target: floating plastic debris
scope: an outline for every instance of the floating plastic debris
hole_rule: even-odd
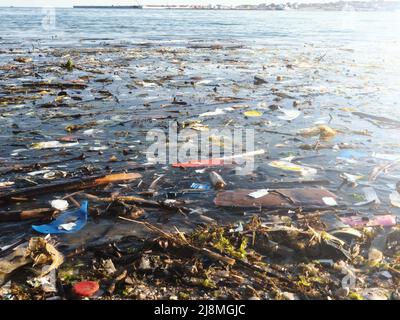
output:
[[[191,189],[204,190],[209,190],[211,189],[210,185],[206,184],[204,184],[192,183],[191,187],[190,187]]]
[[[378,197],[374,188],[370,187],[365,187],[361,190],[363,190],[365,197],[366,200],[355,204],[353,205],[358,206],[362,206],[374,203],[376,205],[382,204]]]
[[[207,117],[221,115],[225,114],[225,111],[222,109],[217,108],[215,111],[206,112],[199,115],[199,117]]]
[[[38,226],[33,224],[32,228],[36,231],[40,233],[47,234],[55,234],[72,233],[76,232],[80,230],[85,226],[87,221],[88,207],[88,202],[84,201],[82,204],[80,209],[73,211],[66,212],[57,217],[54,221],[48,224]]]
[[[258,191],[259,190],[237,189],[238,190],[223,191],[219,192],[213,202],[218,206],[235,207],[244,207],[269,208],[280,209],[285,208],[294,209],[299,207],[306,208],[322,208],[331,207],[332,203],[331,201],[328,206],[323,199],[326,198],[331,198],[336,199],[335,195],[327,190],[316,188],[295,188],[291,189],[280,189],[270,190],[268,194],[258,198],[253,198],[248,195]]]
[[[395,207],[400,208],[400,194],[396,191],[395,191],[390,194],[390,200],[391,204]]]
[[[360,216],[342,217],[340,219],[343,223],[347,224],[353,227],[374,226],[381,226],[388,227],[393,226],[397,224],[396,217],[392,215],[383,215],[381,216],[376,216],[372,218],[364,217]]]
[[[312,176],[316,174],[317,173],[317,169],[312,168],[304,166],[301,166],[288,161],[282,160],[276,160],[278,161],[273,161],[269,163],[269,166],[281,169],[287,171],[291,171],[299,173],[303,176]]]
[[[281,112],[285,114],[283,115],[278,116],[279,119],[287,121],[292,121],[297,118],[301,115],[301,112],[297,110],[279,109],[280,113]]]
[[[68,201],[64,200],[52,200],[50,203],[52,207],[56,209],[62,211],[66,211],[64,210],[68,209],[69,205]]]
[[[322,199],[325,204],[329,206],[337,206],[337,202],[335,198],[331,197],[323,197]]]
[[[15,183],[11,181],[6,181],[4,182],[0,182],[0,188],[6,188],[14,185]]]
[[[83,281],[75,284],[72,289],[73,293],[78,296],[83,297],[90,297],[94,295],[99,289],[100,287],[98,282],[96,281]]]
[[[247,110],[249,111],[245,111],[244,114],[247,117],[258,117],[262,116],[262,112],[254,110]]]
[[[258,190],[249,194],[249,196],[256,199],[264,196],[268,194],[269,194],[269,189],[261,189],[259,190]]]
[[[44,149],[61,148],[74,147],[79,145],[79,143],[78,142],[68,143],[62,143],[58,141],[46,141],[48,142],[43,142],[33,143],[31,146],[32,149]]]

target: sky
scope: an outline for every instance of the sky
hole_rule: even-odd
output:
[[[57,7],[70,7],[74,5],[126,5],[135,4],[135,0],[0,0],[0,6],[12,6],[16,7],[23,6],[34,7],[32,6],[44,7],[48,6]],[[329,2],[333,0],[138,0],[139,4],[143,5],[160,4],[166,5],[167,4],[197,4],[201,5],[216,4],[233,5],[246,4],[275,3],[298,2],[306,3],[307,2]]]

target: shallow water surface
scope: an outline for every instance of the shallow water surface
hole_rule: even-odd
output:
[[[57,161],[66,162],[41,166],[39,170],[62,173],[66,178],[97,172],[124,170],[135,164],[148,163],[146,134],[152,129],[167,131],[170,122],[186,123],[199,120],[210,129],[254,128],[255,132],[255,149],[265,149],[266,153],[255,158],[256,167],[252,175],[239,176],[230,168],[216,168],[228,183],[228,189],[245,188],[253,189],[301,186],[299,173],[284,171],[267,165],[270,161],[290,156],[300,157],[299,163],[317,168],[314,185],[325,187],[337,194],[345,208],[340,214],[354,213],[367,215],[399,212],[389,203],[389,197],[400,177],[398,169],[395,165],[371,182],[368,178],[374,168],[400,158],[398,127],[358,116],[354,111],[399,120],[400,50],[400,12],[281,12],[259,11],[91,10],[55,9],[55,28],[43,31],[42,20],[47,12],[40,9],[0,9],[0,15],[0,167]],[[211,202],[216,192],[213,190],[180,196],[194,212],[188,215],[150,209],[143,218],[172,227],[190,228],[199,221],[199,212],[222,222],[237,222],[257,213],[267,220],[272,217],[267,210],[220,209]],[[143,184],[118,185],[99,192],[106,195],[114,191],[124,194],[135,194],[146,189],[157,176],[164,175],[158,186],[158,199],[164,199],[168,193],[189,189],[192,183],[210,183],[207,169],[204,173],[157,164],[154,168],[143,171]],[[137,226],[106,219],[96,218],[90,220],[86,229],[65,239],[71,243],[91,241],[107,241],[113,237],[136,233]],[[18,187],[51,182],[43,173],[29,176],[29,170],[0,172],[0,181],[11,181]],[[6,245],[18,235],[31,234],[30,222],[1,224],[0,245]],[[318,137],[307,138],[298,135],[298,130],[325,123],[339,132],[332,140],[318,142]],[[56,149],[32,149],[32,144],[60,139],[70,134],[80,143],[76,146]],[[365,185],[374,187],[382,203],[378,208],[353,206],[361,199]],[[47,195],[31,201],[2,205],[2,211],[45,206],[56,195]],[[300,116],[292,121],[281,120],[282,113],[270,106],[300,111]],[[357,186],[342,185],[342,172],[362,176]],[[76,81],[85,85],[81,88],[50,88],[45,84]],[[202,113],[228,107],[235,108],[222,116],[198,117]],[[363,152],[365,156],[355,159],[343,158],[340,153],[347,150]],[[244,116],[244,111],[259,110],[263,115],[253,118]],[[14,58],[30,56],[33,62],[17,63]],[[64,66],[68,59],[72,60],[75,68],[70,72]],[[192,142],[196,139],[198,131],[188,130]],[[265,84],[255,84],[255,75],[265,80]],[[67,160],[85,153],[85,160]],[[29,82],[42,82],[41,86],[28,86]],[[97,129],[90,134],[84,130]]]

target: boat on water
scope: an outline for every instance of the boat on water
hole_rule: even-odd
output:
[[[143,6],[141,5],[131,5],[123,6],[124,5],[117,6],[119,5],[113,6],[115,5],[107,6],[100,6],[96,5],[92,6],[82,6],[76,5],[78,6],[73,6],[73,8],[78,9],[143,9]]]

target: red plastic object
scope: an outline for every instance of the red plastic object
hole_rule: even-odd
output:
[[[73,293],[79,296],[84,297],[90,297],[94,295],[99,289],[99,283],[94,281],[83,281],[74,285],[72,291],[73,289]]]
[[[195,161],[191,161],[184,163],[176,163],[172,164],[173,167],[186,168],[194,168],[205,167],[222,166],[231,164],[235,164],[235,162],[231,160],[226,160],[218,158],[213,159],[201,160]]]

